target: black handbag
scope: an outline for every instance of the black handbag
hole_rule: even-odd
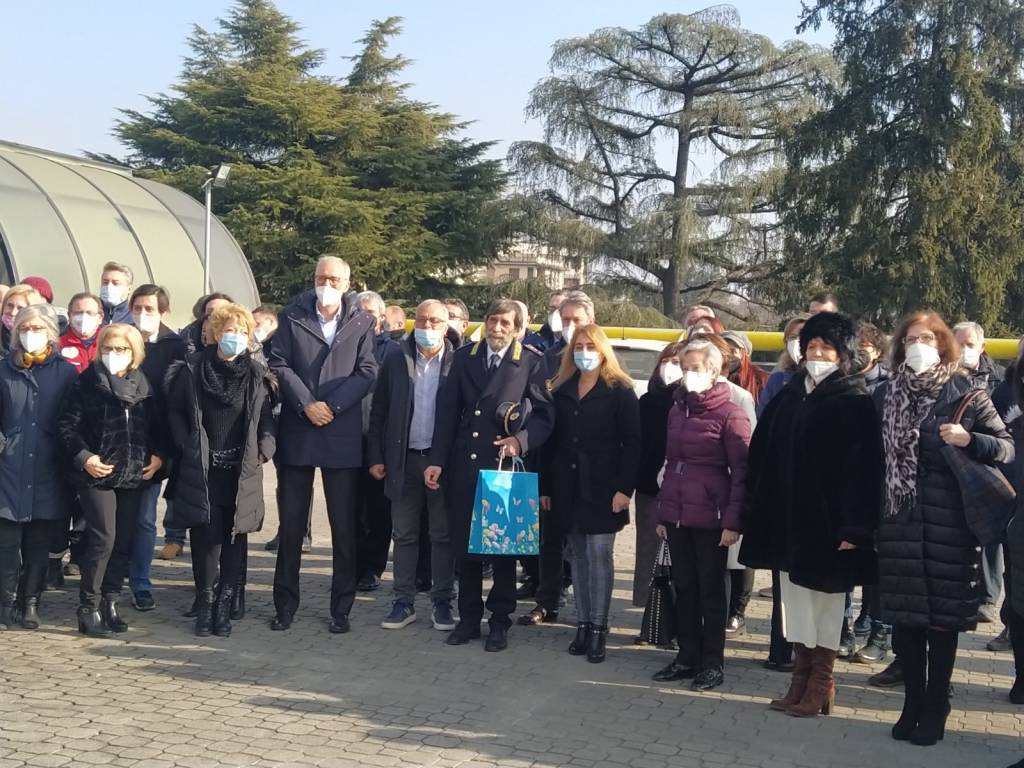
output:
[[[660,550],[655,562],[640,632],[639,642],[659,646],[669,646],[676,636],[675,615],[675,593],[671,575],[671,561],[667,541],[662,541]]]
[[[983,547],[1003,540],[1008,523],[1013,515],[1016,503],[1016,493],[1012,485],[998,468],[977,461],[970,457],[965,449],[945,444],[941,450],[960,487],[967,527]],[[949,424],[960,424],[964,414],[973,401],[984,394],[984,390],[975,390],[965,395]]]

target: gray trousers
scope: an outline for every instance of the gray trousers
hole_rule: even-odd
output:
[[[429,463],[427,457],[410,451],[407,455],[401,498],[392,502],[391,510],[392,518],[394,599],[413,606],[416,594],[416,579],[422,509],[426,506],[428,517],[428,529],[431,551],[432,600],[450,601],[454,594],[454,561],[443,489],[431,490],[424,485],[424,473]]]
[[[578,623],[592,623],[598,626],[607,628],[615,574],[614,569],[614,544],[616,534],[591,534],[571,533],[568,537],[572,553],[572,576]]]

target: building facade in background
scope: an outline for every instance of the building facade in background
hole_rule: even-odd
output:
[[[477,271],[475,275],[478,280],[498,283],[537,279],[542,281],[553,290],[574,288],[585,282],[583,266],[572,261],[566,252],[552,250],[547,245],[531,240],[523,239],[516,242],[493,262]]]

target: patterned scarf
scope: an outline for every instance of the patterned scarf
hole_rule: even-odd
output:
[[[44,349],[36,353],[32,353],[22,350],[20,358],[20,366],[26,369],[31,368],[33,365],[45,363],[49,358],[52,352],[52,344],[48,344]]]
[[[938,365],[917,375],[904,362],[895,371],[884,400],[882,433],[885,456],[885,489],[886,495],[883,517],[894,518],[912,509],[916,502],[918,458],[921,425],[933,407],[942,389],[958,368],[959,364],[955,362]]]

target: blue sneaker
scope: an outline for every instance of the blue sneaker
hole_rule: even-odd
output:
[[[416,620],[416,615],[413,607],[401,601],[394,601],[390,612],[381,623],[381,627],[387,629],[401,629],[407,626]]]
[[[456,623],[449,601],[444,600],[439,600],[434,603],[432,611],[432,623],[434,628],[441,631],[450,631],[455,629]]]

